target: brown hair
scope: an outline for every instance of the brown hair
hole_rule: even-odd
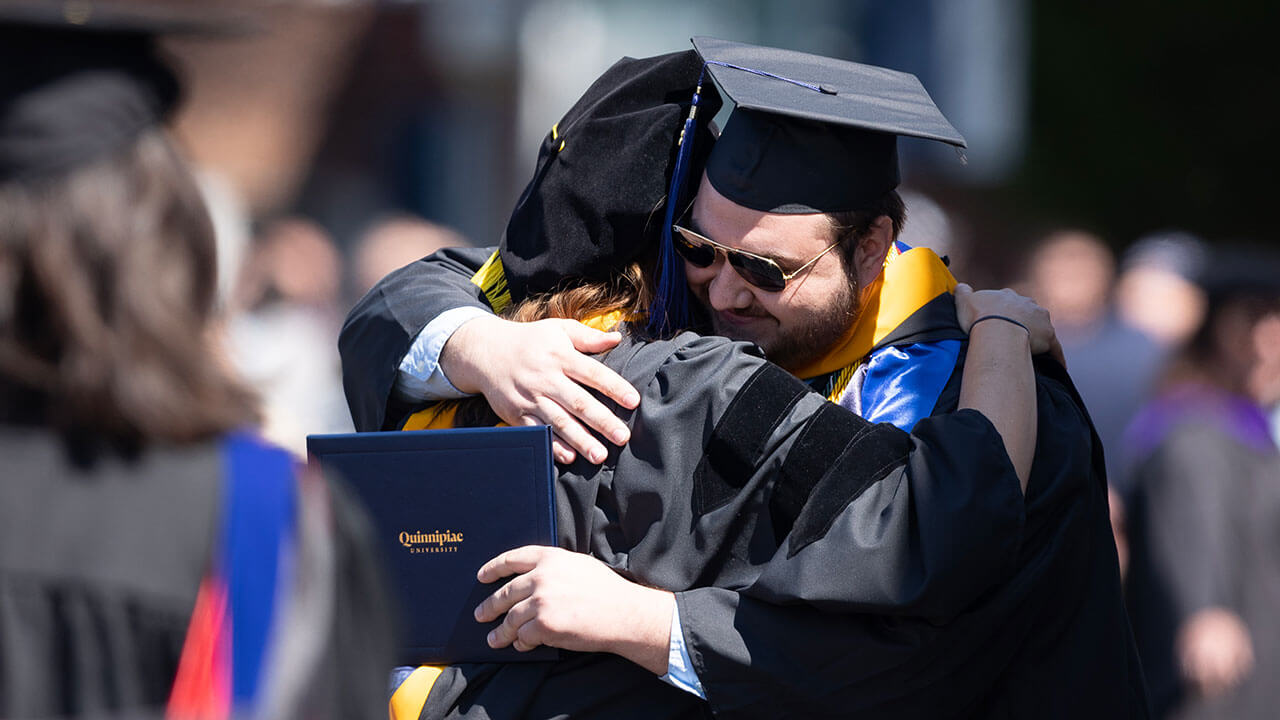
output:
[[[215,242],[211,222],[190,173],[161,130],[151,130],[119,154],[62,176],[0,185],[0,398],[8,420],[39,424],[73,435],[101,438],[121,447],[137,448],[150,441],[196,441],[254,421],[253,397],[222,368],[220,354],[207,342],[215,295]]]
[[[848,279],[853,287],[857,287],[857,272],[854,258],[859,242],[868,235],[874,222],[881,216],[890,217],[893,229],[893,239],[897,238],[901,233],[906,221],[906,211],[905,204],[895,189],[883,195],[877,205],[863,210],[838,212],[827,214],[835,233],[834,241],[842,243],[838,249]]]
[[[532,296],[513,306],[503,313],[503,317],[520,322],[529,322],[550,318],[561,318],[579,320],[616,311],[631,315],[638,315],[646,311],[652,297],[652,288],[639,263],[631,263],[607,280],[591,282],[572,287],[564,287],[550,293]]]

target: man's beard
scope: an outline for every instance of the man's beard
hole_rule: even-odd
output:
[[[780,330],[772,338],[745,337],[735,328],[724,325],[712,314],[712,324],[715,334],[756,343],[762,347],[768,360],[790,371],[794,371],[814,362],[828,353],[853,325],[858,315],[857,293],[851,285],[841,285],[842,290],[823,310],[812,314],[799,324],[794,324],[784,332]]]

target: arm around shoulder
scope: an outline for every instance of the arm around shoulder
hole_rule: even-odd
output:
[[[344,389],[356,428],[361,431],[386,429],[386,424],[399,418],[393,391],[399,366],[420,332],[434,318],[450,309],[467,306],[489,311],[488,302],[480,288],[471,282],[471,276],[493,252],[491,248],[450,248],[408,265],[388,275],[356,303],[348,315],[339,337]]]

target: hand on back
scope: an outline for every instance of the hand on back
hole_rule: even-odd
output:
[[[441,352],[441,364],[453,384],[464,392],[483,394],[499,418],[514,426],[550,424],[556,436],[553,447],[557,462],[570,463],[578,452],[597,465],[607,457],[606,447],[586,428],[591,428],[619,446],[629,439],[628,427],[587,389],[595,389],[625,408],[637,407],[640,395],[620,376],[586,353],[598,353],[615,347],[621,338],[619,333],[598,331],[571,320],[551,319],[522,324],[491,316],[468,321],[455,332]]]
[[[975,291],[968,284],[960,283],[956,288],[955,297],[958,322],[967,333],[978,319],[989,316],[1002,316],[1022,324],[1028,330],[1031,354],[1051,353],[1060,363],[1065,364],[1060,345],[1050,319],[1049,312],[1034,301],[1009,289]],[[1004,322],[1001,320],[988,320],[984,322]]]

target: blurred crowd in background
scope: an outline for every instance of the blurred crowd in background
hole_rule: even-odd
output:
[[[445,246],[495,244],[544,134],[588,83],[617,58],[685,49],[692,34],[706,34],[880,64],[916,73],[969,144],[967,157],[903,142],[907,244],[931,246],[948,257],[957,277],[978,287],[1011,286],[1049,308],[1069,364],[1105,447],[1117,544],[1131,583],[1132,610],[1156,706],[1212,716],[1233,693],[1267,693],[1280,673],[1280,462],[1280,293],[1267,200],[1274,190],[1275,114],[1256,110],[1250,88],[1270,69],[1256,59],[1277,27],[1273,10],[1171,7],[1152,13],[1026,0],[774,1],[456,0],[390,3],[299,0],[250,4],[247,31],[166,41],[189,86],[174,129],[200,180],[218,234],[222,317],[230,362],[262,395],[265,436],[302,455],[307,434],[349,431],[335,338],[348,306],[387,272]]]

